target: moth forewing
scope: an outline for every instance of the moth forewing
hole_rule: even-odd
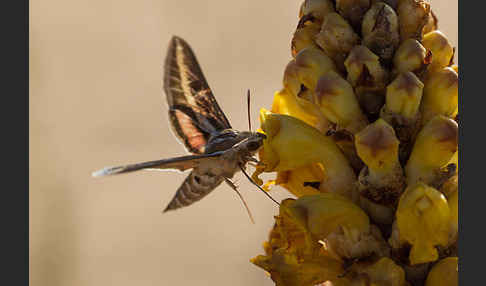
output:
[[[176,170],[183,171],[197,167],[201,162],[215,160],[215,158],[221,156],[223,152],[215,152],[211,154],[194,155],[182,156],[172,158],[157,160],[125,165],[112,167],[106,167],[100,170],[93,172],[92,175],[94,177],[98,177],[118,174],[132,172],[145,169],[148,170],[163,170],[172,169]]]
[[[215,99],[195,56],[189,44],[179,37],[175,36],[170,40],[164,67],[164,89],[169,107],[169,117],[173,129],[189,151],[195,153],[205,153],[205,145],[212,135],[216,134],[226,129],[231,129],[231,125]]]

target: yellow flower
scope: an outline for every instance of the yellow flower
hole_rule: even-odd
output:
[[[448,203],[444,195],[435,189],[422,183],[407,188],[401,196],[396,214],[396,226],[398,230],[400,239],[409,242],[412,246],[409,257],[411,265],[422,263],[431,262],[438,259],[438,253],[435,247],[437,245],[447,246],[449,238],[450,224],[450,211]]]
[[[356,181],[356,176],[353,171],[342,152],[332,140],[311,126],[300,120],[294,117],[285,115],[272,113],[262,108],[260,114],[261,128],[267,137],[259,154],[260,159],[262,164],[256,170],[252,177],[259,184],[263,183],[257,176],[264,172],[277,172],[290,171],[317,163],[322,164],[324,171],[323,177],[319,187],[320,191],[327,192],[332,192],[344,195],[349,198],[356,199],[354,182]]]
[[[272,112],[282,114],[289,115],[299,119],[312,126],[324,133],[327,131],[329,123],[320,111],[317,105],[307,100],[301,98],[290,93],[285,89],[275,93],[272,108]],[[307,194],[315,194],[319,192],[316,188],[309,186],[303,186],[307,182],[321,182],[324,178],[324,172],[322,164],[318,163],[314,163],[300,167],[290,171],[283,171],[277,172],[277,176],[276,180],[268,182],[263,189],[269,189],[270,185],[275,184],[282,186],[298,197]]]
[[[405,171],[407,178],[407,184],[411,186],[420,181],[430,185],[435,185],[437,180],[440,179],[441,168],[445,167],[453,159],[458,147],[458,124],[453,120],[439,114],[429,121],[420,131],[417,136],[410,156],[405,167]]]
[[[344,259],[350,259],[367,256],[373,253],[383,255],[382,242],[373,236],[367,215],[356,205],[346,198],[336,194],[325,193],[321,194],[304,196],[297,200],[291,199],[284,200],[281,204],[279,214],[276,218],[276,223],[270,234],[269,242],[265,244],[266,255],[259,255],[250,261],[269,272],[276,285],[312,285],[330,280],[335,285],[349,285],[350,281],[342,276],[345,272],[343,265]]]
[[[439,69],[448,66],[451,62],[454,55],[454,49],[453,47],[445,35],[441,32],[437,30],[426,34],[423,37],[422,43],[424,47],[432,52],[432,61],[430,69]]]

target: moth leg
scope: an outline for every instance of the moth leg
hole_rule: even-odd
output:
[[[228,178],[225,178],[225,181],[233,190],[238,191],[238,187],[235,182],[232,182],[234,181]]]
[[[252,215],[250,210],[246,202],[241,194],[238,189],[238,187],[231,179],[227,178],[225,178],[225,182],[235,191],[240,198],[246,209],[250,219],[253,224],[255,224],[255,222]]]
[[[261,186],[260,186],[254,181],[253,180],[246,172],[244,166],[240,164],[239,166],[242,172],[253,185],[254,185],[268,197],[278,205],[280,206],[280,204],[271,196],[264,190],[263,190]]]
[[[251,166],[256,168],[258,165],[259,164],[252,161],[246,163]]]
[[[248,162],[253,162],[257,164],[258,164],[262,163],[257,159],[254,157],[250,157],[252,156],[248,157],[247,158]]]
[[[248,156],[249,157],[245,157],[246,162],[250,165],[254,167],[263,166],[264,166],[264,163],[263,163],[254,157]]]

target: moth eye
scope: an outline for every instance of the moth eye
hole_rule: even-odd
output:
[[[249,142],[247,146],[249,151],[253,151],[257,150],[260,146],[260,144],[254,141],[250,141],[252,142]]]

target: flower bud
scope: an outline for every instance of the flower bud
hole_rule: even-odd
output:
[[[403,117],[406,121],[414,122],[417,118],[424,85],[412,72],[406,72],[398,75],[394,81],[387,86],[386,93],[386,104],[385,106],[386,110],[392,114]]]
[[[452,119],[441,116],[436,116],[426,124],[418,134],[409,159],[405,167],[405,171],[408,185],[412,185],[420,181],[433,186],[440,174],[441,168],[445,167],[457,150],[458,136],[458,127],[456,122]]]
[[[398,164],[398,148],[399,142],[395,135],[393,128],[382,119],[378,119],[377,121],[369,125],[355,136],[355,143],[358,154],[368,167],[373,175],[377,175],[378,179],[380,179]]]
[[[319,78],[315,92],[316,94],[317,102],[323,114],[332,122],[337,124],[339,128],[337,129],[345,129],[354,134],[364,128],[368,123],[367,119],[361,110],[351,85],[338,74],[332,71],[330,71]]]
[[[438,20],[434,12],[431,10],[428,16],[427,22],[423,28],[422,31],[422,36],[430,32],[434,31],[438,29]]]
[[[294,33],[293,37],[291,41],[291,53],[294,58],[298,52],[307,47],[312,47],[316,48],[317,46],[314,41],[314,37],[319,33],[320,29],[320,25],[316,23],[312,23],[302,27],[298,27]]]
[[[315,41],[326,53],[329,56],[334,60],[338,67],[344,68],[344,61],[351,50],[359,41],[359,36],[354,32],[352,27],[348,23],[348,22],[337,13],[331,13],[326,16],[320,31],[316,36]]]
[[[396,79],[392,83],[388,85],[386,95],[386,102],[381,111],[380,117],[392,125],[400,142],[399,154],[400,162],[406,162],[410,154],[416,134],[420,127],[420,115],[419,108],[422,95],[423,83],[411,72],[406,72],[398,75]]]
[[[299,96],[298,95],[301,90],[301,85],[302,85],[298,78],[297,74],[297,70],[298,68],[294,59],[293,58],[287,65],[284,72],[283,81],[283,85],[287,92],[295,96]]]
[[[334,12],[334,7],[333,3],[329,0],[305,0],[301,7],[299,14],[301,21],[300,25],[304,25],[306,21],[316,22],[320,24],[324,21],[326,15],[330,13]]]
[[[391,59],[400,41],[398,18],[394,10],[386,4],[382,2],[379,2],[372,5],[371,7],[364,16],[362,26],[363,44],[385,61]]]
[[[449,66],[454,55],[454,49],[451,44],[447,38],[443,33],[438,30],[435,30],[424,35],[422,41],[422,45],[428,50],[432,52],[432,60],[429,69],[438,69],[443,68]]]
[[[299,81],[312,91],[315,90],[318,79],[327,72],[331,70],[336,72],[336,68],[334,63],[325,53],[320,50],[316,48],[309,48],[309,47],[302,50],[296,55],[297,75]]]
[[[393,62],[396,73],[401,73],[410,71],[415,73],[420,76],[429,63],[432,53],[428,54],[425,48],[421,43],[414,39],[407,39],[401,43],[394,56]]]
[[[312,103],[316,103],[315,96],[315,92],[308,89],[300,81],[298,75],[298,70],[299,68],[296,63],[295,58],[288,63],[286,67],[283,78],[283,85],[287,93],[292,95],[306,100]]]
[[[378,114],[385,101],[384,93],[388,75],[387,71],[380,65],[379,57],[374,54],[366,46],[356,45],[351,51],[344,63],[347,71],[347,79],[355,89],[356,94],[360,105],[364,112],[368,114]]]
[[[379,57],[372,52],[367,47],[360,45],[356,45],[351,51],[344,63],[348,74],[347,79],[353,87],[362,86],[369,86],[384,87],[385,83],[387,80],[387,73],[384,68],[380,64]]]
[[[447,117],[454,118],[458,111],[458,75],[450,66],[439,70],[430,71],[427,75],[424,82],[425,86],[423,92],[423,96],[421,108],[423,119],[422,121],[425,123],[436,115],[442,115]]]
[[[448,241],[450,222],[450,210],[446,199],[443,194],[433,188],[421,183],[407,187],[400,199],[396,215],[397,227],[399,234],[401,240],[406,241],[412,245],[409,257],[411,265],[429,262],[432,262],[438,259],[438,253],[435,247],[437,245],[447,246]]]
[[[373,220],[382,223],[391,223],[393,219],[393,210],[405,186],[405,180],[401,166],[398,157],[398,152],[399,142],[395,135],[394,129],[381,118],[369,125],[355,136],[355,142],[357,153],[367,166],[361,170],[358,181],[358,189],[361,196],[360,201],[361,207],[366,210]]]
[[[422,32],[425,25],[429,22],[430,6],[429,1],[421,0],[400,0],[399,2],[397,11],[399,19],[400,27],[400,33],[401,41],[411,38],[420,40],[422,37]]]
[[[370,7],[370,0],[336,0],[336,9],[344,18],[350,22],[352,26],[356,28],[360,28],[363,17],[366,12]]]
[[[334,128],[330,129],[327,135],[332,138],[342,151],[350,163],[354,170],[359,171],[363,166],[361,161],[357,156],[354,146],[353,134],[365,127],[368,122],[366,117],[361,110],[350,84],[334,71],[329,71],[319,79],[315,95],[316,100],[319,105],[322,112],[326,118],[335,124]]]
[[[355,142],[357,153],[366,165],[368,169],[366,173],[366,181],[377,189],[376,191],[395,191],[399,193],[394,197],[397,198],[401,192],[404,186],[403,177],[403,173],[398,158],[398,150],[399,142],[392,127],[387,122],[382,119],[377,120],[355,135]],[[388,194],[381,193],[376,196],[385,196]],[[387,188],[387,190],[379,190],[383,188]]]
[[[458,257],[448,257],[443,259],[433,266],[428,275],[424,286],[455,286],[459,285],[458,282]]]

